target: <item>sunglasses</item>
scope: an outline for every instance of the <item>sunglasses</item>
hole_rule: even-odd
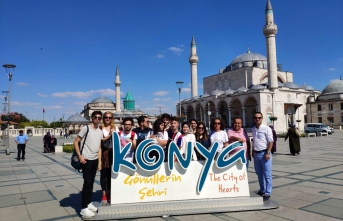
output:
[[[215,122],[214,125],[221,125],[221,123]]]
[[[124,126],[132,126],[132,124],[124,124]]]
[[[198,127],[198,129],[204,129],[204,127]]]
[[[261,117],[254,117],[254,119],[258,119],[259,120],[263,118]]]
[[[97,116],[93,116],[93,119],[97,120],[96,119],[100,121],[102,118],[102,117]]]
[[[109,117],[105,116],[104,119],[112,119],[114,117]]]

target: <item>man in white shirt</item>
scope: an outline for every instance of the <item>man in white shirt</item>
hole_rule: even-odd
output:
[[[95,216],[97,209],[92,203],[93,186],[97,170],[101,171],[101,151],[99,151],[101,147],[101,139],[103,138],[103,134],[100,128],[99,129],[99,124],[102,118],[102,111],[94,111],[91,116],[92,123],[87,126],[82,127],[78,135],[74,141],[74,148],[80,162],[84,181],[82,191],[81,210],[80,214],[84,217],[91,217]],[[84,146],[81,153],[82,144]],[[80,146],[78,145],[80,141]]]
[[[131,151],[130,149],[129,153],[124,157],[128,160],[132,162],[133,161],[134,153],[136,148],[137,140],[137,134],[134,132],[132,130],[134,123],[133,119],[129,117],[125,118],[124,118],[123,122],[122,122],[124,130],[120,131],[119,133],[122,147],[124,147],[127,143],[132,142]]]
[[[263,116],[261,112],[255,112],[254,117],[255,126],[252,130],[253,140],[252,156],[254,157],[254,164],[256,175],[257,173],[260,189],[257,194],[263,197],[264,202],[270,198],[272,187],[272,158],[271,151],[273,144],[273,137],[272,130],[266,125],[262,124]]]

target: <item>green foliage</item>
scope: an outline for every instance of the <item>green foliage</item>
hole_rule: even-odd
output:
[[[19,124],[19,128],[22,129],[28,126],[31,126],[31,123],[29,122],[20,122]]]
[[[72,153],[74,149],[74,146],[72,145],[63,145],[63,152],[70,153]]]
[[[21,113],[18,115],[20,115],[20,119],[19,123],[24,122],[30,122],[30,120],[25,116]]]
[[[63,125],[63,123],[59,121],[54,122],[56,123],[52,122],[50,123],[50,127],[53,128],[55,127],[56,128],[64,126]]]
[[[44,128],[48,128],[49,126],[49,125],[46,121],[42,121],[34,120],[30,122],[30,125],[36,128],[39,128],[37,127],[42,126]]]

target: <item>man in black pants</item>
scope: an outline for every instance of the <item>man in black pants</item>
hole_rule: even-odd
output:
[[[82,127],[78,135],[74,141],[74,148],[77,155],[82,166],[81,165],[84,181],[82,191],[82,197],[81,206],[82,208],[80,213],[84,218],[89,217],[95,216],[97,209],[92,203],[93,186],[95,178],[96,172],[101,170],[101,140],[103,136],[101,129],[99,128],[99,124],[102,118],[102,114],[101,111],[94,111],[91,116],[92,123],[90,125]],[[80,141],[80,146],[78,145]]]
[[[26,134],[23,134],[23,130],[19,130],[19,135],[16,137],[15,141],[17,145],[18,154],[17,157],[18,162],[20,159],[21,151],[22,153],[22,158],[24,161],[25,157],[25,150],[26,144],[28,140],[28,138]]]

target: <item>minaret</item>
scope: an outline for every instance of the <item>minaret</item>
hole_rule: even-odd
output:
[[[115,83],[116,91],[116,112],[121,112],[120,103],[120,89],[121,81],[120,83],[119,69],[117,65],[116,70],[116,75],[114,85]]]
[[[192,98],[196,96],[198,96],[197,71],[197,64],[199,59],[196,53],[196,44],[193,35],[191,43],[191,54],[189,58],[189,60],[191,67],[191,96]]]
[[[277,25],[274,24],[273,10],[271,5],[270,0],[267,0],[267,3],[265,11],[266,24],[263,29],[263,32],[266,37],[267,58],[268,66],[268,87],[273,89],[278,88],[277,71],[276,49],[275,36],[277,32]]]

